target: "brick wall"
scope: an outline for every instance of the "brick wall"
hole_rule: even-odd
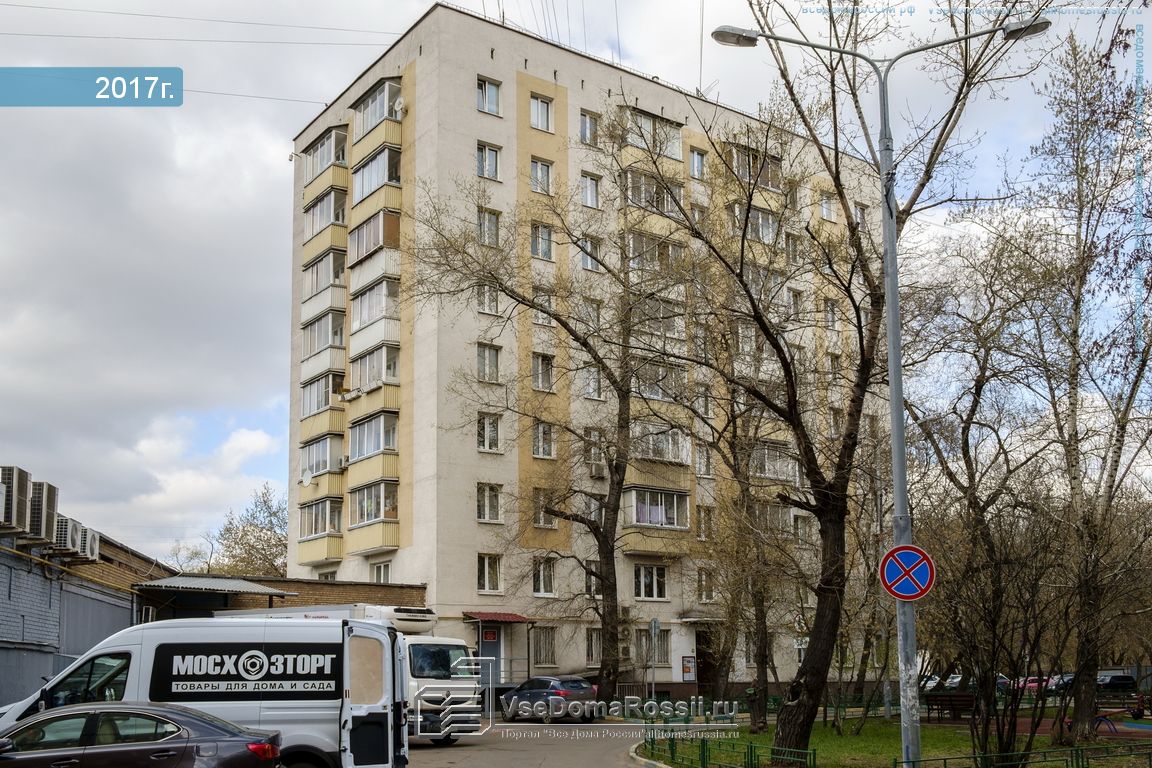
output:
[[[386,584],[261,577],[242,577],[249,581],[288,592],[297,592],[296,596],[273,599],[273,607],[286,607],[329,604],[363,603],[380,605],[425,606],[425,585]],[[229,604],[236,609],[248,609],[267,608],[269,598],[263,595],[235,595]]]

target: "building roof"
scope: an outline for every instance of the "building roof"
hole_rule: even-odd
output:
[[[471,619],[483,622],[502,623],[531,623],[530,619],[524,616],[518,614],[505,612],[474,612],[464,611],[463,616],[467,619]]]
[[[242,579],[237,578],[196,575],[178,575],[149,582],[134,584],[135,589],[211,592],[235,594],[258,594],[274,596],[293,596],[298,594],[277,589]]]

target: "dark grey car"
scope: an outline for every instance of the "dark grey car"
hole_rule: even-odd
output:
[[[596,688],[584,678],[576,675],[538,676],[526,681],[500,697],[501,712],[505,722],[520,719],[538,719],[546,723],[564,717],[575,718],[588,722],[595,719]]]

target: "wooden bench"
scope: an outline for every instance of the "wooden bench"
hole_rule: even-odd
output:
[[[951,720],[961,719],[966,715],[971,713],[975,707],[976,697],[972,692],[947,691],[943,692],[930,692],[925,695],[925,699],[928,719],[930,720],[932,713],[936,712],[938,721],[943,719],[946,713]]]

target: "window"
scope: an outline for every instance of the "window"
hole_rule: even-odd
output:
[[[398,382],[399,348],[391,346],[382,346],[350,361],[351,387],[356,388],[370,387],[379,382],[387,382],[394,383]]]
[[[339,285],[345,266],[345,256],[343,252],[335,251],[330,251],[304,268],[303,275],[302,296],[307,297],[313,296],[331,285]]]
[[[804,295],[802,291],[795,289],[789,289],[789,307],[791,315],[795,319],[800,318],[804,312]]]
[[[581,201],[584,206],[598,209],[600,206],[600,201],[599,178],[589,174],[581,174]]]
[[[643,397],[649,399],[672,401],[685,390],[686,384],[685,369],[678,366],[670,366],[652,362],[638,365],[635,374],[635,385],[637,393]]]
[[[391,583],[390,572],[390,562],[371,563],[371,581],[375,583]]]
[[[131,744],[143,744],[162,741],[180,732],[180,726],[161,718],[142,714],[111,712],[98,714],[99,719],[95,731],[93,746],[101,746]]]
[[[381,414],[351,426],[349,433],[350,442],[349,451],[349,458],[353,461],[386,450],[396,450],[397,418],[395,414]]]
[[[713,573],[705,569],[698,570],[698,595],[699,601],[705,603],[712,602],[716,599],[715,580]]]
[[[657,599],[662,600],[667,599],[666,572],[666,566],[648,565],[636,565],[634,569],[634,597],[641,599]]]
[[[818,530],[818,526],[816,520],[813,516],[801,513],[796,513],[793,517],[793,533],[798,544],[813,546],[819,543]]]
[[[498,484],[486,483],[478,483],[476,492],[477,498],[476,514],[479,521],[488,522],[499,522],[501,518],[501,502],[502,486]]]
[[[489,344],[477,343],[477,380],[485,382],[496,383],[500,382],[500,348]]]
[[[626,185],[627,199],[631,204],[653,210],[677,218],[681,218],[681,206],[683,199],[683,185],[676,184],[652,175],[630,170],[626,175]]]
[[[304,240],[310,239],[329,225],[334,224],[344,225],[345,220],[345,206],[346,196],[344,192],[336,190],[331,190],[314,203],[307,207],[303,212],[304,226]]]
[[[349,493],[349,500],[351,505],[350,516],[352,525],[368,523],[381,519],[387,519],[394,520],[398,519],[398,484],[393,482],[380,482],[354,490]]]
[[[695,443],[695,471],[697,476],[704,477],[713,477],[712,452],[706,443],[700,442]]]
[[[797,663],[800,664],[804,662],[809,641],[809,637],[799,637],[794,640],[794,644],[797,654]]]
[[[85,712],[55,718],[30,724],[14,731],[8,737],[12,742],[12,756],[17,764],[25,762],[19,755],[23,753],[50,750],[80,749],[82,736],[89,714]],[[52,757],[30,757],[26,762],[30,765],[48,765]],[[64,764],[64,761],[50,763],[56,765]],[[89,699],[77,699],[77,701],[85,701]]]
[[[482,143],[478,143],[476,155],[477,165],[477,175],[484,178],[495,179],[499,179],[499,148]]]
[[[583,434],[584,462],[590,464],[603,465],[605,461],[604,442],[604,434],[603,430],[596,428],[584,428]]]
[[[798,475],[796,459],[790,452],[788,444],[774,441],[765,441],[753,447],[749,462],[749,472],[750,476],[786,481],[792,483],[797,481]]]
[[[600,569],[600,560],[589,560],[585,562],[585,585],[584,594],[589,597],[598,598],[603,596],[602,581],[599,571]]]
[[[843,427],[844,417],[843,410],[839,408],[831,408],[829,416],[830,431],[829,434],[830,439],[837,440],[841,438],[843,434]]]
[[[662,155],[678,160],[682,160],[682,146],[679,126],[673,122],[634,110],[631,112],[627,143],[648,150],[655,154]]]
[[[714,409],[715,399],[708,384],[697,384],[693,401],[693,406],[696,411],[698,416],[705,419],[711,419],[714,415]]]
[[[530,242],[531,254],[533,257],[548,261],[553,261],[553,231],[551,226],[536,223],[531,225],[531,233]]]
[[[531,636],[531,643],[533,651],[533,664],[541,666],[556,666],[555,641],[555,628],[537,626],[532,629]]]
[[[586,628],[586,664],[589,668],[600,666],[602,655],[602,630],[599,628]]]
[[[477,423],[477,444],[478,450],[497,453],[500,449],[500,415],[491,413],[479,413]]]
[[[538,421],[534,424],[533,431],[533,457],[550,459],[555,458],[555,425],[542,421]]]
[[[635,458],[668,462],[687,465],[690,460],[688,435],[682,430],[664,423],[640,421],[636,421],[632,423],[631,434]]]
[[[382,318],[399,319],[399,281],[385,279],[376,283],[364,291],[354,296],[351,301],[352,331],[356,331]]]
[[[547,489],[535,488],[533,491],[533,526],[541,528],[556,528],[556,518],[548,511],[552,506],[552,502],[551,495]]]
[[[826,220],[832,221],[836,221],[835,208],[835,195],[825,192],[821,193],[820,204],[821,217]]]
[[[830,378],[834,379],[838,378],[842,367],[842,358],[840,354],[836,353],[829,353],[827,357],[827,367]]]
[[[746,182],[753,183],[758,186],[778,190],[782,188],[782,163],[779,157],[764,154],[757,150],[745,147],[732,147],[733,169],[737,177]]]
[[[363,99],[354,106],[353,127],[354,135],[357,139],[365,135],[385,118],[396,119],[400,118],[397,102],[400,95],[400,83],[393,81],[386,81],[379,86],[369,95]]]
[[[531,127],[546,131],[552,131],[552,100],[544,97],[533,94],[530,98],[530,123]]]
[[[128,653],[116,653],[96,657],[74,670],[49,689],[47,700],[58,704],[81,703],[97,701],[118,701],[123,699],[131,660]]]
[[[533,592],[534,596],[555,596],[554,583],[555,560],[551,558],[536,558],[533,563]]]
[[[598,272],[603,271],[603,267],[600,259],[600,242],[595,239],[585,237],[578,240],[576,244],[580,254],[580,261],[582,269]]]
[[[674,353],[682,353],[685,347],[686,337],[684,307],[680,302],[657,298],[647,298],[638,307],[637,333],[646,336],[644,340],[649,349]]]
[[[348,266],[353,265],[383,247],[399,248],[399,214],[381,210],[350,232],[348,236]]]
[[[327,133],[318,141],[303,152],[304,166],[304,177],[309,182],[332,164],[341,165],[345,164],[347,133],[341,130],[332,130]]]
[[[552,391],[554,383],[554,356],[540,353],[533,353],[532,358],[532,366],[533,388],[540,391]]]
[[[325,499],[317,502],[300,506],[300,538],[306,538],[340,532],[341,526],[341,501],[332,499]]]
[[[499,314],[499,304],[500,294],[497,286],[493,284],[478,284],[475,289],[476,308],[479,312],[487,314]]]
[[[364,163],[354,170],[352,175],[353,197],[353,204],[357,203],[385,184],[400,184],[400,150],[392,147],[385,147]]]
[[[702,179],[704,175],[704,169],[706,153],[703,150],[692,148],[690,152],[689,170],[691,178],[698,179]]]
[[[330,438],[324,437],[319,440],[309,443],[300,448],[300,468],[301,474],[310,473],[314,475],[329,471],[330,467]]]
[[[696,535],[698,540],[705,541],[712,539],[714,536],[714,507],[697,505],[696,528]]]
[[[868,208],[863,204],[858,202],[854,204],[853,211],[855,222],[859,227],[863,228],[867,226],[867,214]]]
[[[552,294],[537,287],[533,295],[533,302],[536,306],[533,311],[533,324],[542,325],[550,326],[554,324],[550,313],[553,309],[553,298]]]
[[[307,417],[331,406],[331,396],[340,392],[344,384],[344,377],[339,374],[326,374],[321,377],[302,386],[301,417]]]
[[[631,232],[628,236],[628,252],[630,269],[637,271],[651,271],[665,276],[682,269],[684,264],[684,246],[679,243],[638,232]]]
[[[678,528],[688,528],[688,497],[687,493],[646,489],[636,489],[627,492],[626,496],[632,501],[633,513],[632,523],[638,525]]]
[[[785,252],[788,258],[789,263],[795,266],[799,266],[803,258],[803,254],[801,244],[801,239],[799,234],[789,232],[784,234],[784,240]]]
[[[831,331],[838,331],[838,307],[835,299],[827,298],[823,300],[823,312],[824,326]]]
[[[593,146],[598,145],[598,140],[599,116],[593,113],[581,111],[580,116],[579,135],[580,141],[584,144]]]
[[[477,77],[477,109],[480,111],[498,115],[500,114],[500,83],[481,77]]]
[[[501,588],[500,570],[501,558],[499,554],[478,554],[477,569],[477,592],[498,592]]]
[[[534,158],[531,160],[530,171],[530,186],[532,191],[547,194],[551,193],[551,174],[552,166],[551,162]]]
[[[597,330],[601,327],[602,307],[602,302],[598,300],[585,297],[577,301],[575,311],[576,319],[585,325],[590,330]]]
[[[335,581],[337,570],[331,570],[317,573],[316,578],[320,581]]]
[[[583,375],[584,383],[583,390],[585,398],[600,400],[604,400],[603,381],[603,373],[599,365],[594,364],[590,364],[583,369]]]
[[[495,247],[499,246],[500,239],[499,234],[499,224],[500,214],[496,211],[482,208],[478,209],[477,222],[477,239],[480,244]]]
[[[769,244],[774,243],[777,236],[778,220],[775,214],[769,211],[754,207],[747,209],[747,216],[745,220],[745,207],[738,203],[733,205],[733,212],[736,234],[743,234],[751,241]]]

